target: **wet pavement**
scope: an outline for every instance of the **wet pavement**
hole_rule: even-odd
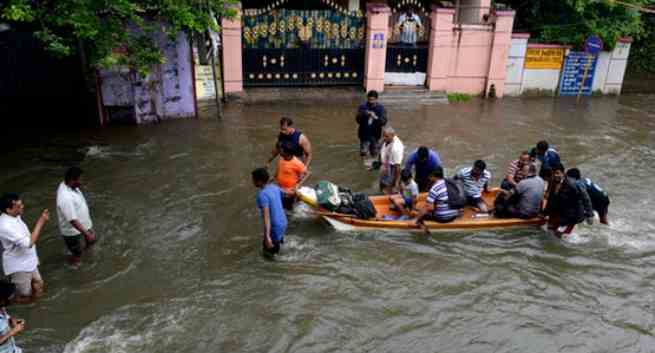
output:
[[[290,221],[286,250],[273,262],[260,254],[261,225],[249,172],[267,161],[282,113],[294,118],[297,126],[311,138],[315,153],[310,184],[324,178],[359,191],[375,192],[376,174],[366,171],[358,154],[354,116],[358,100],[346,95],[322,99],[235,103],[225,107],[226,119],[218,121],[209,110],[199,119],[135,127],[118,126],[97,130],[44,132],[42,138],[18,141],[2,155],[1,191],[20,191],[27,208],[25,218],[31,227],[42,207],[54,208],[55,190],[67,165],[78,162],[85,171],[85,189],[100,240],[77,271],[65,265],[65,250],[52,217],[38,246],[42,272],[48,286],[46,296],[33,305],[9,308],[12,313],[27,320],[27,329],[16,341],[28,352],[485,352],[650,352],[655,344],[652,280],[655,276],[655,198],[650,192],[655,181],[655,95],[639,95],[586,99],[579,107],[573,99],[538,98],[428,105],[400,102],[388,107],[390,121],[408,150],[423,144],[438,149],[449,173],[480,158],[486,160],[497,185],[509,162],[538,140],[547,139],[560,150],[565,166],[576,166],[611,193],[610,226],[579,226],[571,240],[562,242],[539,229],[480,231],[431,235],[375,233],[339,233],[307,214],[294,214]]]

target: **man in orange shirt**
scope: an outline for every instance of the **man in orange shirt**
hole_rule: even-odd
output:
[[[284,143],[280,146],[281,152],[281,157],[278,161],[276,176],[276,180],[284,195],[282,200],[284,208],[288,210],[292,209],[296,199],[296,190],[305,180],[309,175],[306,166],[297,158],[292,154],[293,150],[290,143]]]

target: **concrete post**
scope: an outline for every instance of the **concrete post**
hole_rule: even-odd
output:
[[[452,46],[454,23],[455,9],[451,9],[439,8],[433,5],[431,15],[431,30],[429,42],[427,84],[429,91],[446,91],[448,86],[448,77],[453,50]]]
[[[506,76],[506,66],[511,45],[512,30],[515,11],[498,11],[496,14],[496,20],[494,28],[493,39],[490,57],[489,68],[487,76],[487,81],[485,89],[485,94],[487,97],[493,84],[496,97],[502,97],[504,93],[504,88]]]
[[[380,92],[384,91],[384,79],[386,60],[386,53],[387,47],[389,19],[391,12],[390,8],[386,4],[370,3],[367,6],[367,32],[364,80],[364,86],[367,92],[373,90]]]
[[[223,18],[221,22],[222,34],[222,46],[223,44],[222,57],[224,70],[223,75],[225,95],[243,92],[243,78],[242,55],[243,51],[242,44],[241,3],[234,6],[237,11],[237,15],[231,19]]]

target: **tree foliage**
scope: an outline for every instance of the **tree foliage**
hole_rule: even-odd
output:
[[[640,9],[654,4],[654,0],[626,0],[622,1],[608,0],[509,0],[508,4],[517,11],[514,29],[531,33],[533,39],[545,42],[568,44],[576,46],[581,45],[586,37],[592,34],[596,34],[600,36],[608,49],[612,49],[618,38],[624,36],[641,37],[645,32]]]
[[[229,5],[237,2],[234,0],[5,0],[0,6],[0,19],[11,23],[26,24],[35,29],[34,34],[43,44],[47,51],[57,56],[72,56],[80,47],[84,48],[91,65],[108,68],[120,65],[125,66],[145,76],[153,65],[163,63],[164,59],[160,47],[155,40],[157,31],[162,31],[173,38],[181,31],[191,34],[196,33],[204,33],[209,29],[219,31],[218,24],[215,18],[219,16],[233,16],[237,13]]]
[[[630,71],[635,72],[646,72],[655,73],[655,14],[648,14],[643,16],[644,30],[643,35],[637,37],[631,48],[629,64]]]

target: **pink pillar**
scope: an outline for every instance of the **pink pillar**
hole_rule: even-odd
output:
[[[236,5],[237,15],[231,19],[223,18],[221,22],[223,53],[222,57],[224,70],[223,75],[225,94],[243,92],[242,45],[242,36],[241,13],[240,5]]]
[[[384,79],[386,60],[386,51],[388,36],[389,17],[391,12],[390,8],[386,4],[370,3],[367,6],[367,33],[364,80],[364,85],[367,92],[373,90],[380,92],[384,91]]]
[[[453,50],[452,46],[455,9],[438,8],[433,6],[431,16],[431,27],[427,75],[427,86],[430,91],[446,91],[448,87],[448,77]]]
[[[498,11],[496,14],[496,20],[494,30],[487,81],[485,89],[485,95],[489,96],[489,91],[492,85],[494,85],[497,97],[502,97],[504,93],[504,88],[506,76],[506,65],[511,44],[512,30],[515,11]]]

